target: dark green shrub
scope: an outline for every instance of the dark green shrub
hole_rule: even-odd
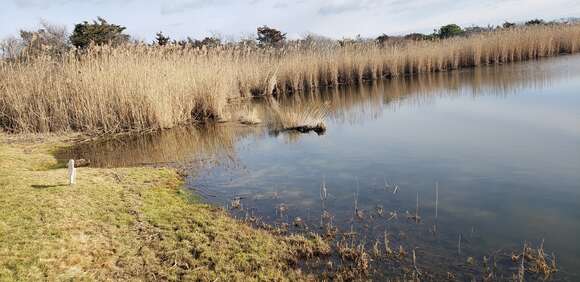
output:
[[[421,33],[412,33],[404,36],[404,39],[418,41],[420,41],[429,39],[429,36]]]
[[[512,28],[516,26],[516,24],[515,23],[507,22],[507,21],[503,23],[502,27],[507,29],[508,28]]]
[[[122,26],[108,23],[105,19],[99,17],[97,20],[90,23],[86,21],[82,23],[76,24],[73,33],[70,37],[71,43],[78,48],[85,48],[92,44],[101,45],[110,44],[114,46],[128,42],[130,36],[122,33],[126,28]]]
[[[177,44],[183,47],[200,48],[204,47],[209,48],[214,48],[218,46],[222,45],[221,39],[214,37],[207,37],[202,40],[193,39],[189,37],[185,40],[181,40],[177,42]]]
[[[540,25],[545,24],[544,20],[540,19],[532,19],[534,20],[530,20],[525,23],[526,26],[536,25]]]
[[[169,44],[170,42],[170,37],[166,36],[165,36],[161,31],[156,34],[155,41],[159,46],[163,46]]]
[[[375,39],[378,44],[379,42],[379,44],[383,45],[388,41],[390,37],[387,35],[383,33],[383,34],[379,36]]]
[[[447,38],[464,35],[464,33],[463,29],[459,26],[455,24],[447,24],[449,25],[442,26],[437,33],[438,37],[441,38]]]
[[[286,33],[282,33],[282,32],[276,29],[267,26],[257,27],[257,40],[261,46],[277,47],[281,47],[286,39]]]

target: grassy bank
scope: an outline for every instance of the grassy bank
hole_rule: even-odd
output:
[[[92,48],[82,55],[72,53],[63,59],[40,58],[24,63],[0,63],[0,127],[13,132],[59,132],[63,131],[110,132],[167,128],[180,124],[211,118],[229,119],[231,114],[223,109],[230,99],[258,95],[308,90],[316,87],[358,83],[365,80],[419,73],[444,71],[490,64],[501,64],[578,52],[580,48],[580,25],[546,25],[501,29],[471,36],[429,41],[407,41],[384,45],[355,42],[343,45],[307,45],[287,46],[281,49],[249,48],[237,45],[205,49],[183,48],[177,45],[155,46],[134,45],[115,48],[105,46]]]
[[[301,237],[279,237],[249,227],[228,217],[225,212],[196,202],[188,193],[180,190],[181,180],[175,172],[167,169],[141,168],[108,169],[78,168],[78,183],[73,187],[66,185],[66,173],[48,152],[64,144],[62,140],[24,140],[0,135],[0,246],[0,281],[77,280],[178,280],[182,279],[210,281],[263,280],[302,280],[308,278],[292,265],[310,249],[324,246]]]

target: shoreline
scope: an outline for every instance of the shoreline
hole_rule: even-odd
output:
[[[329,248],[319,237],[308,238],[296,235],[282,236],[251,227],[230,217],[225,211],[202,203],[182,187],[183,179],[174,170],[165,168],[78,168],[78,182],[72,187],[66,184],[66,170],[60,167],[50,152],[56,148],[71,145],[70,141],[51,137],[34,137],[35,141],[19,140],[0,134],[0,156],[4,160],[0,166],[2,188],[0,212],[0,280],[73,279],[121,279],[158,279],[169,280],[192,279],[211,280],[220,279],[279,280],[308,280],[312,278],[297,267],[298,259],[325,252]]]
[[[359,83],[367,80],[421,73],[432,73],[490,65],[497,65],[580,52],[580,25],[560,25],[501,29],[471,36],[429,41],[407,41],[380,46],[374,43],[354,42],[343,46],[291,45],[279,49],[265,48],[252,49],[236,45],[197,49],[173,45],[161,46],[125,45],[118,47],[96,46],[63,59],[43,58],[26,62],[0,62],[0,75],[6,78],[0,82],[0,103],[8,105],[1,114],[0,127],[7,131],[17,133],[78,132],[103,134],[169,128],[184,124],[213,120],[229,120],[232,114],[224,110],[230,99],[259,96],[282,95],[299,91],[308,91],[323,86],[334,86]]]

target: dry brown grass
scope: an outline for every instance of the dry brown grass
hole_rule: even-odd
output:
[[[561,25],[505,29],[464,38],[456,38],[438,41],[414,41],[383,47],[372,44],[354,44],[343,47],[291,46],[281,50],[265,49],[250,49],[243,47],[225,47],[213,49],[182,49],[178,46],[157,47],[139,46],[127,46],[119,48],[100,47],[91,49],[84,55],[71,55],[59,61],[53,59],[41,58],[25,63],[0,62],[0,127],[11,132],[55,132],[72,131],[95,132],[113,132],[167,128],[181,124],[211,118],[229,118],[223,110],[229,99],[257,95],[308,90],[322,86],[335,86],[341,84],[354,84],[367,80],[428,72],[438,72],[490,64],[500,64],[578,52],[580,48],[580,25]]]
[[[324,103],[308,103],[308,101],[302,101],[299,99],[294,100],[291,104],[281,107],[279,103],[274,99],[267,99],[266,107],[265,114],[268,118],[264,118],[268,121],[268,127],[276,131],[285,130],[296,130],[301,131],[320,130],[324,131],[325,129],[324,121],[328,113],[328,104]]]

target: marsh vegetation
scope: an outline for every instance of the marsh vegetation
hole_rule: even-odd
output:
[[[100,143],[88,143],[63,154],[63,159],[73,156],[94,159],[96,164],[107,166],[140,165],[144,163],[174,166],[190,177],[187,186],[209,202],[222,207],[235,218],[253,227],[284,236],[317,234],[330,247],[320,255],[312,255],[312,260],[301,260],[301,268],[317,274],[319,279],[432,280],[564,280],[577,278],[578,245],[573,243],[575,231],[580,227],[574,221],[578,178],[575,170],[580,164],[573,153],[579,135],[577,114],[578,56],[570,56],[548,60],[503,66],[489,66],[460,71],[418,75],[348,87],[342,87],[278,97],[276,106],[281,111],[297,110],[296,103],[327,108],[325,119],[328,129],[325,135],[272,132],[268,126],[225,123],[213,127],[181,128]],[[255,119],[267,124],[272,106],[267,98],[254,99],[236,112],[251,112]],[[550,121],[538,114],[538,110],[552,112]]]
[[[324,41],[311,39],[279,43],[283,35],[266,30],[266,35],[259,45],[241,43],[221,44],[188,42],[165,44],[124,43],[117,37],[97,37],[98,41],[88,45],[82,37],[104,30],[112,29],[120,33],[118,26],[109,27],[105,21],[93,25],[87,23],[81,24],[75,38],[79,49],[69,50],[54,46],[63,35],[58,29],[47,27],[26,37],[26,44],[18,52],[7,48],[3,53],[13,57],[0,60],[0,127],[8,132],[65,132],[108,133],[169,128],[184,124],[209,120],[230,120],[232,115],[224,110],[229,103],[245,98],[273,95],[281,96],[292,92],[307,92],[324,87],[359,84],[364,81],[425,73],[449,71],[467,67],[506,63],[574,53],[580,50],[580,25],[574,24],[534,25],[492,29],[482,32],[461,34],[461,36],[442,35],[428,40],[405,39]],[[454,33],[442,29],[441,34]],[[113,41],[117,44],[102,44]]]
[[[579,135],[578,98],[569,93],[578,87],[578,56],[519,64],[515,63],[580,52],[580,24],[534,20],[521,24],[506,23],[498,27],[474,27],[444,26],[429,34],[334,40],[313,36],[289,41],[283,32],[266,26],[257,28],[258,39],[224,42],[218,38],[174,40],[159,31],[154,43],[132,42],[124,27],[100,20],[77,24],[71,37],[62,29],[45,23],[39,31],[23,31],[20,38],[0,43],[0,139],[0,185],[0,279],[35,279],[288,280],[328,279],[337,280],[482,280],[573,279],[580,276],[573,267],[580,259],[573,237],[580,226],[575,221],[579,164],[574,155]],[[78,168],[78,184],[71,188],[64,183],[64,163],[70,159],[85,159],[91,167]],[[55,139],[45,133],[79,134],[76,140]],[[191,188],[197,197],[179,188]]]

